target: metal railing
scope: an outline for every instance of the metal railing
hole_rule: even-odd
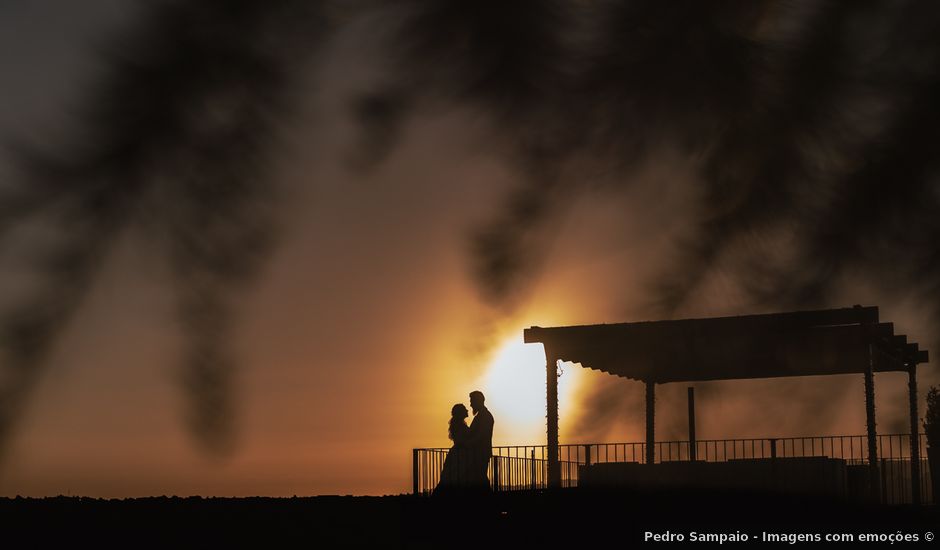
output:
[[[868,465],[867,437],[863,435],[699,440],[692,447],[689,441],[664,441],[654,443],[655,463],[694,460],[708,462],[780,458],[823,457],[844,460],[848,469]],[[548,448],[544,445],[498,446],[492,448],[492,456],[487,471],[490,488],[495,491],[531,490],[547,488]],[[899,504],[913,502],[911,490],[910,434],[887,434],[877,436],[879,481],[882,503]],[[646,444],[642,442],[565,444],[558,447],[562,487],[577,487],[580,467],[604,463],[646,463]],[[413,491],[417,494],[430,494],[440,481],[440,474],[448,453],[446,448],[413,449]],[[921,503],[934,502],[926,453],[926,435],[919,433],[920,455],[919,493]]]
[[[547,488],[548,484],[547,446],[503,446],[494,448],[487,467],[487,476],[490,490],[498,491],[538,490]],[[413,449],[413,493],[418,494],[431,494],[441,481],[441,475],[450,450],[445,448],[427,448],[425,449]],[[562,475],[561,480],[562,487],[577,487],[578,468],[585,463],[562,459],[560,463]]]

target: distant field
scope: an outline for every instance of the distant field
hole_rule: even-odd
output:
[[[592,541],[621,540],[625,545],[642,544],[650,533],[689,536],[690,532],[748,536],[752,542],[763,533],[920,533],[940,527],[937,507],[850,506],[836,501],[809,501],[797,498],[742,493],[630,492],[604,493],[571,490],[552,493],[517,493],[442,501],[408,495],[380,497],[322,496],[298,498],[190,498],[164,497],[112,500],[73,497],[0,499],[0,522],[5,536],[25,537],[36,547],[80,541],[127,547],[172,545],[211,547],[241,543],[263,546],[296,543],[305,548],[369,547],[374,548],[421,548],[535,545],[551,547],[577,545]]]

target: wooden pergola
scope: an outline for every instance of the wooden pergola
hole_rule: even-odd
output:
[[[663,383],[847,374],[864,374],[868,457],[874,483],[878,476],[877,444],[874,399],[874,372],[908,372],[911,437],[911,472],[914,500],[919,499],[919,457],[916,365],[928,362],[928,353],[902,335],[895,335],[893,324],[880,322],[878,308],[856,306],[849,308],[729,317],[556,327],[532,327],[524,330],[525,343],[543,343],[546,355],[548,476],[549,487],[559,487],[561,479],[558,446],[557,362],[567,361],[614,375],[644,382],[646,387],[646,463],[654,463],[654,407],[655,385]]]

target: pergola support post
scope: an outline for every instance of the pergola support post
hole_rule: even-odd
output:
[[[655,409],[655,382],[646,380],[646,465],[652,465],[655,461],[655,427],[654,423]]]
[[[909,386],[910,426],[911,430],[910,443],[911,471],[911,502],[915,505],[920,505],[921,501],[920,484],[921,486],[920,463],[919,432],[919,428],[916,371],[916,363],[912,363],[908,366]]]
[[[546,353],[547,360],[546,365],[547,427],[547,484],[549,488],[561,488],[561,471],[558,453],[559,449],[558,380],[558,359],[550,353]]]
[[[688,387],[687,392],[689,425],[688,429],[689,435],[689,450],[688,452],[689,460],[693,462],[697,460],[697,445],[695,429],[695,412],[694,391],[694,387]]]
[[[869,467],[870,494],[873,501],[880,501],[880,480],[878,463],[877,440],[874,397],[873,350],[871,345],[869,345],[869,361],[864,373],[866,414],[868,455]]]

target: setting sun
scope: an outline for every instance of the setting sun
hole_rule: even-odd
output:
[[[545,392],[545,354],[542,344],[525,344],[522,340],[522,331],[518,330],[514,336],[505,340],[495,353],[487,369],[478,384],[487,397],[486,404],[497,419],[494,440],[496,444],[511,442],[515,444],[543,442],[545,438],[546,397]],[[570,412],[580,369],[570,363],[562,363],[562,375],[559,379],[559,402],[560,416],[564,417]]]

